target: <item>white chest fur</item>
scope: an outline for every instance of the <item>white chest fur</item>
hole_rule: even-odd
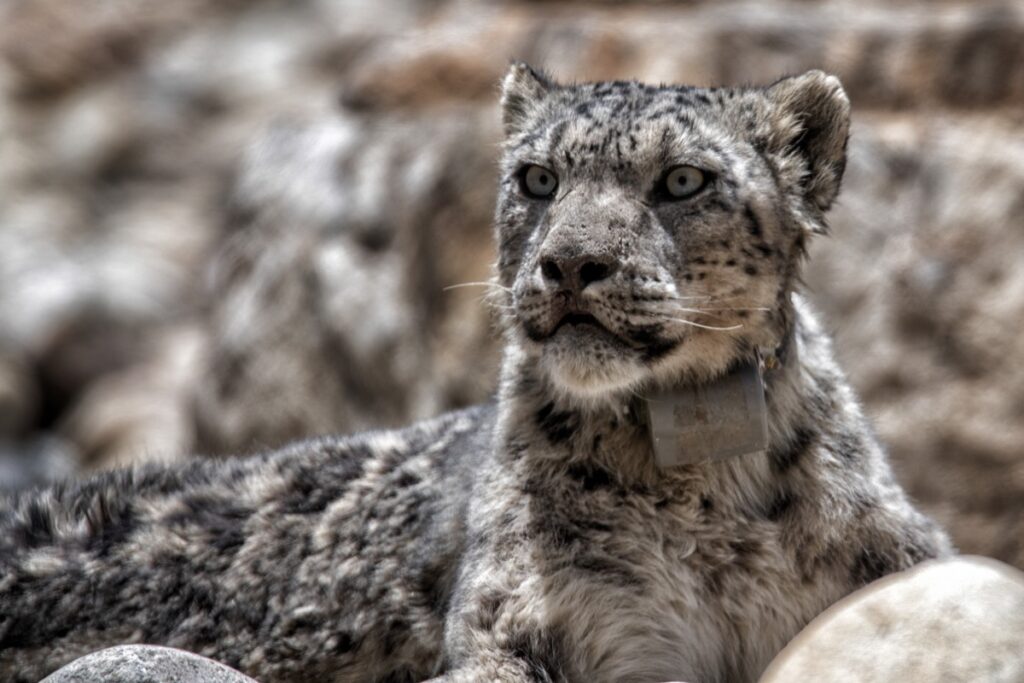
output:
[[[836,588],[819,578],[809,581],[799,575],[784,549],[777,526],[756,520],[726,519],[697,515],[680,505],[651,506],[648,500],[609,493],[607,501],[615,513],[606,530],[572,542],[563,561],[548,560],[547,577],[543,583],[545,621],[564,633],[575,651],[567,654],[582,681],[752,681],[800,628],[835,598]]]

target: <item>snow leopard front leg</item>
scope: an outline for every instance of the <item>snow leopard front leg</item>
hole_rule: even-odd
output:
[[[468,546],[453,591],[445,625],[444,648],[445,674],[429,683],[469,683],[479,681],[497,681],[503,683],[566,682],[579,680],[568,635],[550,617],[544,591],[544,578],[532,561],[537,550],[521,532],[515,506],[504,500],[489,511],[504,519],[505,525],[482,524],[468,539]]]
[[[457,626],[460,653],[447,673],[425,683],[477,683],[481,681],[493,681],[499,683],[566,683],[591,680],[583,672],[585,654],[574,649],[568,638],[550,626],[536,625],[530,630],[522,613],[503,619],[497,617],[497,612],[501,611],[500,600],[495,593],[484,594],[471,611],[463,614],[463,622]],[[490,630],[485,628],[491,618],[499,619]],[[664,683],[684,683],[681,681],[668,681]]]

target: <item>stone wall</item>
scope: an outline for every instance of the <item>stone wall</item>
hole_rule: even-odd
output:
[[[758,82],[816,66],[839,74],[852,97],[855,119],[847,178],[829,237],[814,242],[805,280],[836,336],[838,353],[891,451],[901,481],[953,534],[961,548],[1024,566],[1024,123],[1024,4],[961,1],[615,2],[420,0],[185,1],[13,0],[0,6],[0,415],[0,471],[38,478],[147,459],[245,452],[311,434],[393,425],[486,398],[494,386],[498,347],[483,287],[451,287],[488,278],[496,137],[496,82],[510,57],[526,58],[568,79],[625,78],[704,84]]]

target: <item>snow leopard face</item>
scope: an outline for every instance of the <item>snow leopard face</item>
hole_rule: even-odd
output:
[[[505,139],[496,220],[499,247],[498,278],[503,289],[508,330],[524,352],[534,357],[554,387],[581,399],[607,397],[651,383],[710,378],[741,358],[778,345],[789,314],[789,296],[808,235],[824,231],[824,213],[836,195],[844,167],[850,105],[837,79],[815,71],[761,88],[706,89],[683,86],[650,86],[631,81],[562,86],[523,64],[513,64],[504,81],[502,102]]]

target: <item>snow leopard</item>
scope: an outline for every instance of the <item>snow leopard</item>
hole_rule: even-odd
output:
[[[34,681],[82,654],[116,643],[149,643],[183,648],[228,664],[262,681],[700,682],[753,681],[802,626],[840,598],[875,579],[953,551],[944,533],[910,504],[830,348],[830,342],[800,290],[800,267],[810,240],[822,235],[844,171],[850,104],[837,78],[815,70],[764,86],[710,88],[630,82],[561,83],[524,63],[513,63],[502,82],[501,117],[504,132],[494,224],[499,253],[489,296],[503,316],[504,354],[498,393],[489,403],[396,430],[311,440],[244,458],[120,470],[20,495],[0,509],[0,674],[5,680]],[[762,368],[767,421],[766,446],[751,453],[664,466],[654,459],[649,400],[657,391],[710,385],[742,364]]]

